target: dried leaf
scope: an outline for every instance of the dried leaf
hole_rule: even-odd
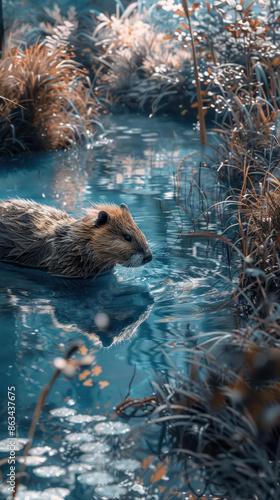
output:
[[[186,17],[186,14],[182,11],[178,9],[175,11],[175,14],[185,17]]]
[[[92,387],[93,386],[93,382],[92,379],[89,379],[84,382],[83,383],[84,386],[88,386]]]
[[[84,345],[79,348],[79,353],[82,355],[86,355],[88,351],[88,350]]]
[[[155,470],[155,472],[151,477],[151,481],[154,483],[159,481],[166,475],[167,469],[167,464],[163,464],[165,463],[160,461]]]
[[[107,381],[99,381],[99,385],[101,389],[103,389],[109,385],[109,382]]]
[[[90,375],[90,371],[88,370],[84,370],[83,372],[79,374],[79,380],[82,380],[80,381],[84,380]]]
[[[154,456],[150,456],[146,459],[147,458],[143,459],[142,466],[142,467],[144,470],[148,469],[148,468],[154,460],[155,457]]]
[[[99,376],[102,372],[102,368],[100,366],[96,365],[92,370],[92,375],[95,376]]]

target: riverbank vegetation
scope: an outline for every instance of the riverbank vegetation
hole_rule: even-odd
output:
[[[213,122],[218,145],[212,146],[212,157],[205,155],[205,163],[216,174],[217,184],[227,188],[227,197],[216,201],[216,206],[223,207],[221,233],[209,236],[221,241],[231,253],[236,252],[240,267],[233,300],[240,327],[230,334],[219,331],[215,337],[203,333],[191,338],[199,343],[197,348],[180,347],[185,356],[184,371],[179,371],[168,358],[168,370],[154,382],[155,393],[136,401],[125,399],[117,409],[119,416],[131,418],[140,410],[145,418],[144,430],[152,424],[159,430],[155,453],[164,460],[168,457],[169,468],[188,484],[193,498],[244,499],[271,500],[279,497],[280,353],[279,349],[280,229],[279,125],[280,85],[280,2],[247,2],[243,0],[217,0],[213,6],[206,2],[179,5],[165,0],[144,10],[135,3],[124,9],[120,3],[115,15],[91,12],[87,20],[72,10],[63,16],[58,8],[46,10],[35,34],[40,40],[36,42],[31,20],[27,27],[19,23],[10,27],[11,47],[3,52],[0,64],[0,148],[2,153],[14,154],[18,151],[60,149],[93,141],[94,127],[99,113],[132,111],[145,112],[151,117],[162,111],[185,121],[198,109],[198,123],[201,128]],[[178,167],[178,206],[188,212],[180,199],[181,171]],[[212,209],[204,199],[204,213],[208,222]],[[190,237],[195,238],[198,223],[195,219]],[[209,235],[205,230],[198,235],[207,239]],[[136,411],[128,416],[128,409]]]
[[[185,489],[191,493],[191,498],[239,499],[246,500],[253,498],[271,500],[279,495],[279,361],[279,336],[277,341],[266,328],[254,326],[253,333],[251,325],[247,330],[241,330],[231,335],[218,332],[214,339],[200,333],[197,339],[201,344],[196,348],[178,347],[178,353],[185,352],[185,370],[179,372],[169,358],[169,370],[165,376],[159,375],[153,384],[155,393],[144,400],[124,400],[117,409],[122,418],[129,419],[145,415],[148,425],[142,431],[148,434],[150,425],[158,439],[153,441],[154,452],[159,455],[161,460],[168,462],[169,470],[185,480]]]
[[[0,94],[2,98],[0,102],[0,152],[7,154],[12,154],[25,151],[33,151],[55,149],[64,149],[77,143],[83,144],[90,140],[93,132],[92,119],[96,117],[96,103],[89,94],[89,86],[86,78],[86,74],[73,59],[70,51],[62,46],[51,52],[47,46],[40,44],[35,44],[30,47],[9,49],[4,52],[0,65]]]
[[[190,20],[195,26],[196,51],[200,63],[201,95],[206,115],[215,110],[215,131],[219,138],[218,146],[213,149],[215,157],[212,162],[207,158],[208,166],[217,171],[217,182],[228,187],[228,198],[218,201],[216,206],[221,207],[224,214],[221,234],[196,233],[194,228],[199,227],[201,219],[210,221],[212,207],[207,206],[194,223],[192,237],[217,238],[239,255],[241,268],[235,295],[240,324],[239,330],[231,335],[218,332],[215,338],[202,333],[196,337],[199,346],[195,348],[182,348],[185,352],[185,370],[179,372],[169,359],[170,369],[165,377],[155,380],[153,400],[148,425],[155,424],[161,430],[157,448],[162,459],[168,458],[169,468],[184,476],[194,498],[218,498],[271,500],[279,495],[279,355],[279,221],[280,207],[279,160],[279,82],[280,60],[279,55],[280,19],[278,2],[268,4],[248,3],[243,1],[218,1],[213,8],[206,2],[207,15],[202,19],[200,7],[195,5],[190,13]],[[119,407],[119,414],[128,416],[127,409],[135,408],[136,412],[146,407],[146,402],[123,402]],[[174,36],[189,45],[189,26],[182,21]],[[173,10],[184,19],[187,15],[177,5]],[[177,177],[180,191],[182,162]],[[184,211],[190,213],[189,207],[182,205]],[[197,183],[202,196],[201,185]]]

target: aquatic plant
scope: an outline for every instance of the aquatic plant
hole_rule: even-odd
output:
[[[240,286],[249,289],[249,293],[253,301],[259,309],[259,313],[263,315],[271,314],[276,308],[275,303],[279,301],[280,297],[279,292],[280,279],[279,244],[279,216],[280,202],[278,188],[263,190],[261,194],[255,193],[249,193],[240,199],[238,214],[240,231],[242,238],[242,245],[243,251],[246,256],[246,264],[240,276]]]
[[[198,71],[198,66],[196,52],[195,48],[195,44],[190,17],[189,9],[187,0],[182,0],[183,7],[188,21],[190,34],[192,43],[191,45],[192,49],[194,69],[195,76],[196,88],[198,107],[198,115],[200,127],[200,136],[202,144],[206,144],[206,132],[204,115],[203,110],[203,103],[201,89],[200,81]],[[191,13],[194,11],[192,9]]]
[[[209,70],[201,77],[206,87],[205,95],[208,104],[216,110],[218,117],[217,131],[222,141],[215,149],[217,158],[213,167],[218,173],[219,179],[228,184],[230,199],[221,201],[231,212],[223,230],[234,229],[238,235],[234,244],[223,234],[194,233],[188,236],[220,239],[237,251],[243,265],[235,300],[243,299],[249,306],[245,314],[252,317],[247,328],[231,335],[218,332],[215,338],[206,333],[198,336],[200,346],[196,349],[185,348],[185,371],[180,373],[172,363],[165,377],[158,378],[155,384],[156,395],[139,400],[126,399],[116,408],[121,415],[149,414],[149,423],[159,427],[157,451],[163,459],[166,455],[173,474],[179,469],[179,477],[184,476],[193,494],[199,496],[212,494],[219,498],[271,500],[279,496],[279,349],[279,230],[280,205],[278,164],[279,148],[278,131],[279,109],[279,61],[276,57],[277,49],[272,43],[278,36],[271,27],[265,28],[253,18],[252,4],[246,8],[243,2],[215,2],[215,11],[223,5],[235,9],[236,17],[226,25],[221,37],[227,40],[226,51],[219,54],[219,44],[210,50],[209,37],[201,45],[201,51],[209,49]],[[223,59],[228,50],[232,59],[218,63],[218,56]],[[202,215],[210,213],[211,207],[207,207],[204,200]],[[179,166],[177,181],[180,190],[181,165]],[[193,478],[200,471],[199,480]],[[269,20],[268,14],[261,22]],[[196,34],[198,45],[200,36]],[[235,44],[235,49],[228,48]]]
[[[211,494],[218,498],[271,500],[279,495],[279,487],[277,479],[279,475],[279,374],[279,350],[261,347],[246,338],[249,332],[227,335],[221,332],[216,337],[203,341],[200,336],[201,346],[195,349],[185,348],[186,362],[186,370],[179,373],[169,359],[170,368],[165,376],[159,376],[154,384],[156,395],[140,400],[126,399],[117,409],[119,414],[132,417],[149,414],[149,422],[145,425],[159,428],[154,446],[162,459],[168,457],[168,470],[184,479],[193,494],[199,496]],[[202,338],[208,335],[203,333]]]
[[[213,5],[197,6],[192,13],[192,22],[195,40],[202,58],[210,60],[205,72],[200,71],[200,76],[203,87],[204,106],[214,109],[216,113],[216,126],[214,130],[220,139],[218,146],[212,146],[217,156],[211,167],[218,172],[219,181],[229,186],[228,198],[218,202],[217,207],[228,207],[222,230],[229,234],[235,228],[236,247],[241,249],[243,256],[242,272],[240,276],[240,287],[246,289],[254,303],[260,308],[259,313],[266,314],[274,308],[274,300],[279,299],[279,258],[278,243],[279,225],[277,221],[279,202],[277,194],[279,187],[278,159],[279,155],[279,103],[280,97],[279,74],[280,70],[277,44],[280,37],[279,20],[276,5],[272,14],[266,5],[261,14],[257,9],[258,2],[247,4],[243,2],[220,1]],[[189,44],[190,37],[187,26],[182,22],[182,29],[178,29],[176,35],[185,45]],[[201,217],[208,217],[212,208],[204,200]],[[174,11],[182,18],[187,16],[174,5]],[[181,183],[179,166],[178,173],[178,188]],[[201,15],[206,12],[205,21]],[[215,19],[215,28],[211,29]],[[216,33],[218,25],[220,33]]]
[[[3,59],[0,63],[0,94],[2,98],[0,104],[0,131],[1,153],[12,154],[19,151],[36,150],[62,149],[72,146],[78,142],[85,143],[91,139],[93,130],[91,121],[96,115],[96,107],[95,102],[90,96],[85,71],[71,58],[72,54],[66,49],[61,47],[52,52],[45,46],[38,44],[22,50],[18,47],[5,52]]]
[[[207,83],[213,94],[214,102],[213,106],[221,117],[220,124],[216,130],[223,142],[216,148],[217,158],[216,166],[221,181],[229,183],[231,188],[235,188],[235,198],[238,202],[236,220],[239,230],[237,239],[248,262],[240,276],[240,285],[244,288],[250,287],[250,295],[262,314],[268,314],[274,307],[273,302],[279,299],[278,289],[279,285],[279,260],[278,243],[279,225],[277,221],[277,215],[279,208],[278,191],[279,187],[278,172],[279,141],[278,137],[280,88],[279,83],[279,59],[277,55],[277,47],[272,43],[279,38],[279,21],[266,25],[263,21],[271,21],[267,12],[263,19],[254,19],[251,9],[252,5],[247,8],[241,3],[235,23],[226,27],[232,39],[244,46],[239,54],[237,64],[226,64],[211,69]]]

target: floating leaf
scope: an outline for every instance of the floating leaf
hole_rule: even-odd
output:
[[[44,466],[36,468],[33,471],[36,476],[44,478],[57,477],[59,477],[65,474],[66,472],[66,470],[65,469],[58,466]]]
[[[72,416],[76,414],[77,412],[75,409],[66,407],[59,407],[61,408],[56,408],[52,410],[50,410],[50,414],[54,417],[59,417],[59,418]]]
[[[109,382],[105,381],[99,381],[99,385],[101,389],[103,389],[109,385]]]
[[[175,14],[176,14],[180,16],[186,17],[186,14],[184,12],[179,9],[178,8],[175,12]]]
[[[83,382],[84,387],[85,386],[91,387],[93,386],[93,382],[92,379],[89,379]]]
[[[89,472],[91,473],[86,473],[81,475],[77,478],[82,484],[89,485],[89,486],[106,485],[114,482],[114,478],[109,474],[105,472]]]
[[[94,429],[96,434],[101,435],[116,435],[125,434],[129,432],[131,428],[128,424],[120,422],[103,422],[98,424],[94,427]]]
[[[92,370],[92,374],[93,376],[97,376],[101,374],[102,372],[102,368],[100,366],[96,365]]]
[[[90,374],[91,372],[88,370],[84,370],[83,372],[79,374],[79,380],[81,380],[81,381],[86,379]]]
[[[86,355],[88,351],[88,350],[84,345],[79,348],[79,353],[82,355]]]

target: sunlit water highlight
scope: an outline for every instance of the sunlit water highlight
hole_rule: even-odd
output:
[[[148,266],[136,269],[116,268],[112,274],[86,281],[55,278],[45,272],[0,264],[1,340],[1,371],[2,415],[6,414],[7,386],[16,385],[16,413],[19,438],[26,438],[36,402],[42,387],[48,381],[53,370],[53,358],[62,355],[71,340],[79,338],[83,343],[83,353],[94,353],[95,362],[92,368],[82,370],[72,381],[61,375],[47,400],[27,466],[29,477],[28,490],[22,485],[17,498],[69,498],[162,498],[161,490],[150,492],[149,487],[141,482],[143,461],[152,453],[136,436],[126,439],[136,422],[127,423],[110,419],[113,409],[127,395],[129,383],[135,370],[130,397],[144,397],[152,394],[151,380],[168,366],[167,354],[179,369],[184,369],[185,363],[181,347],[197,345],[199,333],[213,333],[218,330],[229,330],[235,327],[234,318],[229,308],[216,313],[217,306],[228,300],[230,292],[220,274],[228,276],[228,262],[219,248],[207,247],[205,241],[186,241],[179,236],[190,229],[192,221],[178,205],[176,177],[179,160],[195,149],[199,150],[199,134],[189,126],[173,123],[164,118],[151,120],[141,117],[118,117],[111,120],[106,135],[100,138],[93,149],[82,148],[72,151],[38,155],[10,160],[1,166],[0,198],[22,197],[63,208],[79,218],[91,202],[101,201],[127,204],[136,221],[146,236],[153,251],[154,259]],[[195,173],[200,158],[199,153],[187,161],[182,172],[180,199],[186,202],[189,183]],[[209,197],[209,206],[215,199],[215,179],[205,168],[202,180]],[[105,313],[110,322],[102,332],[96,316]],[[0,441],[1,458],[7,456],[6,441]],[[4,416],[0,439],[8,438]],[[219,228],[219,222],[212,218],[210,230]],[[19,456],[24,444],[18,441]]]

